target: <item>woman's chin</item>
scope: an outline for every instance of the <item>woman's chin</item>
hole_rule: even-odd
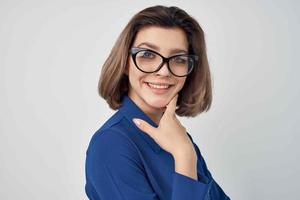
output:
[[[149,103],[153,108],[160,109],[165,109],[168,103],[164,101],[154,101],[150,103],[149,101]]]

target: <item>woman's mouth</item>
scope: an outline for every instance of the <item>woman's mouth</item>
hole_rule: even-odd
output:
[[[153,93],[158,94],[163,94],[169,91],[171,87],[175,86],[172,84],[159,83],[155,83],[145,82],[148,88],[150,88]]]

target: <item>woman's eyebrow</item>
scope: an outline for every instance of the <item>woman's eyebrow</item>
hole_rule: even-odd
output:
[[[143,42],[138,45],[136,46],[138,47],[142,46],[146,46],[157,51],[161,50],[160,49],[159,47],[155,45],[148,42]],[[171,49],[170,53],[172,54],[175,53],[188,53],[186,50],[177,48],[173,48],[175,49]]]

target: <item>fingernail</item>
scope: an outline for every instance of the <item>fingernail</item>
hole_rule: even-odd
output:
[[[135,118],[134,117],[133,121],[135,124],[140,125],[141,123],[139,119]]]

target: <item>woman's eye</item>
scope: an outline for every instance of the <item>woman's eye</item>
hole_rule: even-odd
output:
[[[143,51],[145,52],[142,52],[142,57],[147,58],[153,58],[155,55],[151,52],[147,51]]]
[[[187,63],[187,58],[182,56],[178,57],[174,57],[176,58],[174,59],[176,63],[184,63],[182,64]]]

